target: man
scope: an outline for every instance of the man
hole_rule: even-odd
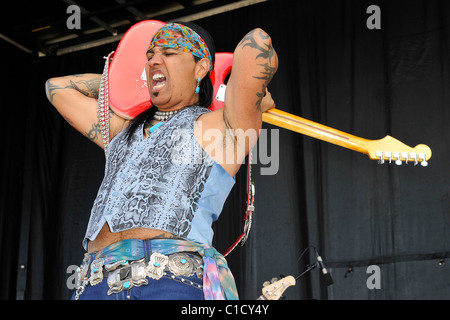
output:
[[[234,280],[224,258],[211,246],[212,234],[211,224],[217,219],[243,160],[255,143],[262,124],[262,113],[275,106],[267,87],[278,67],[278,59],[268,34],[260,29],[254,29],[243,38],[234,51],[232,70],[227,86],[224,108],[210,112],[207,108],[212,100],[212,87],[210,76],[214,62],[214,44],[207,31],[192,23],[172,23],[164,26],[156,33],[147,51],[148,62],[145,67],[152,107],[132,121],[126,120],[111,112],[110,123],[111,142],[108,148],[104,179],[95,200],[83,245],[87,251],[79,272],[80,282],[74,299],[238,299]],[[46,86],[47,97],[65,119],[75,128],[103,148],[103,140],[98,132],[97,101],[100,75],[86,74],[48,79]],[[255,132],[255,137],[248,139],[248,132]]]

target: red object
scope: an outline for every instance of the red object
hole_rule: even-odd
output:
[[[144,111],[148,110],[152,105],[150,98],[145,72],[145,66],[147,62],[146,52],[154,35],[166,23],[155,20],[145,20],[134,25],[125,33],[112,57],[108,70],[109,78],[108,82],[109,88],[109,102],[112,110],[122,117],[128,119],[132,119]],[[215,67],[211,74],[211,78],[214,88],[214,98],[210,110],[216,110],[222,108],[224,103],[215,99],[220,86],[231,72],[232,61],[233,53],[216,53]]]
[[[152,106],[150,99],[147,83],[144,70],[147,60],[146,53],[154,34],[166,23],[155,20],[145,20],[134,25],[124,34],[112,58],[109,68],[109,99],[110,105],[114,112],[123,117],[128,119],[132,119]]]
[[[233,53],[215,53],[215,64],[213,72],[212,70],[211,78],[214,89],[213,101],[210,107],[212,111],[222,108],[225,103],[218,100],[216,98],[220,85],[224,84],[227,77],[231,72],[232,67]]]

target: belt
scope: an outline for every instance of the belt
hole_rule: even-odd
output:
[[[134,261],[126,260],[121,260],[105,263],[107,261],[111,261],[110,256],[106,257],[98,254],[86,254],[82,264],[77,270],[77,289],[75,299],[79,297],[84,290],[87,284],[94,286],[101,283],[106,277],[109,289],[107,293],[109,295],[120,292],[125,289],[130,289],[134,286],[138,287],[142,285],[148,285],[148,278],[158,280],[164,276],[201,288],[201,286],[182,278],[177,280],[177,277],[189,277],[195,275],[201,279],[203,275],[203,262],[201,256],[196,253],[190,252],[179,252],[165,255],[161,253],[153,252],[149,258],[142,258]]]

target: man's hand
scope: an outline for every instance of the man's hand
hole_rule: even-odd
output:
[[[265,112],[276,107],[276,106],[270,92],[266,89],[265,95],[264,96],[261,101],[261,112]]]

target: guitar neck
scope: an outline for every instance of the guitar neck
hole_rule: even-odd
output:
[[[293,276],[287,276],[277,281],[267,285],[268,286],[264,286],[262,290],[262,295],[256,300],[279,300],[286,289],[291,286],[295,285],[296,281]]]
[[[327,126],[305,119],[277,109],[272,109],[263,113],[263,121],[267,123],[281,127],[315,138],[366,154],[368,153],[367,144],[369,140],[349,134]]]
[[[412,148],[408,146],[396,139],[388,135],[381,139],[375,140],[371,140],[362,138],[297,116],[277,109],[272,109],[263,113],[262,118],[264,122],[281,127],[315,138],[368,155],[371,160],[378,160],[381,164],[385,161],[394,161],[398,165],[405,163],[411,162],[415,165],[419,163],[423,166],[427,166],[427,162],[431,157],[431,149],[426,145],[420,144]]]

